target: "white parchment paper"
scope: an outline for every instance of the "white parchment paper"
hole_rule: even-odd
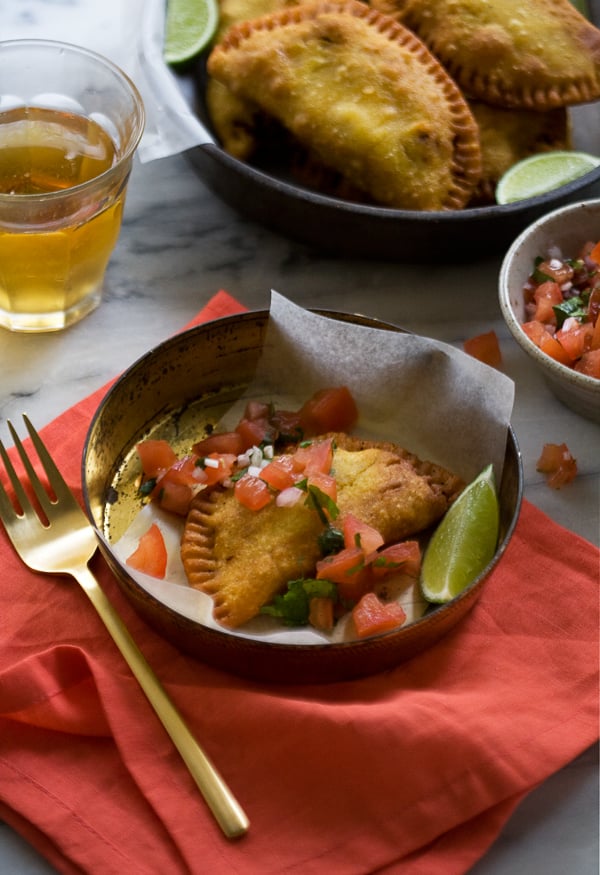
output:
[[[328,386],[347,385],[354,395],[361,416],[354,433],[373,438],[388,439],[459,474],[467,483],[491,462],[500,483],[515,386],[509,378],[448,345],[414,335],[387,331],[343,322],[311,313],[273,291],[264,349],[255,377],[244,398],[274,401],[278,406],[296,409],[317,390]],[[134,573],[140,585],[162,602],[187,617],[224,631],[212,618],[212,598],[188,587],[178,553],[183,521],[147,505],[113,549],[122,562],[135,550],[139,537],[156,521],[164,534],[170,559],[165,581]],[[309,629],[276,629],[270,618],[258,618],[232,634],[288,643],[305,644],[344,639],[348,630],[340,623],[331,637]],[[415,584],[407,588],[401,598],[409,622],[420,617],[426,607]],[[237,424],[246,400],[240,399],[223,418],[221,428],[225,430]]]

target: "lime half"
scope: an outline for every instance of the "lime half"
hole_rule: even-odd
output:
[[[430,603],[445,603],[455,597],[479,575],[492,559],[495,553],[499,534],[499,505],[492,466],[488,465],[464,490],[447,512],[434,532],[424,554],[421,572],[421,588],[424,596]]]
[[[583,152],[553,151],[534,155],[524,159],[509,168],[499,181],[496,190],[496,202],[502,205],[543,194],[568,183],[587,173],[600,165],[600,158]]]
[[[164,60],[169,64],[177,66],[189,62],[206,47],[216,32],[219,16],[217,0],[168,0],[167,5],[163,54]]]

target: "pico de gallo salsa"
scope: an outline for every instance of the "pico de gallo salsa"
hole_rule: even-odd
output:
[[[296,411],[277,410],[270,404],[250,400],[234,431],[209,434],[193,445],[190,453],[179,458],[168,442],[157,438],[143,441],[136,445],[143,473],[140,489],[143,496],[170,512],[186,517],[192,499],[200,491],[217,487],[232,489],[238,502],[256,513],[272,502],[283,508],[301,501],[318,513],[325,527],[318,541],[322,559],[316,563],[314,578],[289,581],[286,589],[260,611],[292,626],[309,624],[320,630],[331,631],[339,618],[351,610],[357,637],[364,637],[403,625],[407,613],[393,598],[385,599],[385,580],[400,573],[416,581],[420,573],[421,547],[415,539],[387,545],[379,532],[348,512],[341,519],[336,502],[336,483],[332,468],[334,446],[332,437],[313,440],[316,436],[349,431],[359,418],[356,403],[347,387],[334,387],[318,391]],[[136,569],[160,578],[165,576],[166,554],[159,527],[153,524],[127,562]]]
[[[600,242],[586,242],[577,255],[565,257],[557,251],[550,251],[546,257],[538,256],[535,260],[533,270],[523,288],[526,316],[522,328],[529,338],[545,353],[557,361],[581,373],[600,379],[600,262]]]

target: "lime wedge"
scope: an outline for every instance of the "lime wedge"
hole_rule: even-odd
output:
[[[554,151],[534,155],[524,159],[509,168],[499,181],[496,190],[496,202],[502,205],[543,194],[579,178],[600,165],[600,158],[583,152]]]
[[[428,544],[423,558],[420,581],[423,595],[430,603],[445,603],[455,597],[480,574],[494,556],[499,535],[499,505],[492,466],[488,465],[465,489],[447,512],[434,532]]]
[[[185,64],[201,52],[208,44],[214,35],[218,25],[219,15],[217,0],[168,0],[167,5],[163,54],[164,59],[168,64],[177,65]]]

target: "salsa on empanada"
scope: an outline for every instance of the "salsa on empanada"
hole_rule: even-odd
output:
[[[354,187],[378,203],[392,207],[419,210],[461,209],[468,201],[481,173],[481,159],[477,127],[459,88],[416,36],[392,19],[355,0],[323,1],[287,9],[231,27],[210,54],[206,70],[237,96],[256,105],[279,122],[322,164],[340,173]]]
[[[186,520],[181,549],[182,560],[190,585],[210,594],[214,601],[214,617],[226,626],[238,627],[251,619],[291,580],[312,575],[321,552],[317,537],[327,527],[317,512],[303,502],[284,508],[272,503],[255,512],[237,502],[232,489],[218,488],[209,493],[200,493],[193,501]],[[423,531],[438,521],[465,485],[458,477],[438,465],[423,461],[416,456],[390,443],[361,440],[340,433],[325,435],[315,440],[333,440],[333,472],[337,485],[337,504],[341,516],[351,513],[380,532],[386,543],[395,542]]]
[[[600,30],[577,11],[570,0],[443,0],[372,0],[372,6],[396,17],[419,36],[452,75],[467,96],[504,107],[541,110],[593,101],[600,98]]]

